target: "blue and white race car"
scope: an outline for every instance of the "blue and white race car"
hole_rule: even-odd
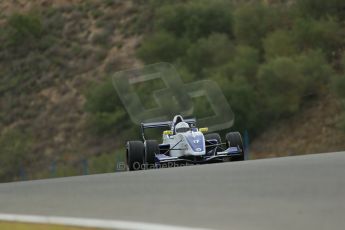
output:
[[[196,128],[196,119],[183,119],[181,115],[176,115],[172,121],[145,123],[141,123],[141,130],[143,141],[128,141],[126,147],[126,155],[127,165],[129,170],[137,170],[151,168],[167,167],[176,165],[191,164],[198,164],[229,161],[243,161],[245,156],[241,134],[238,132],[230,132],[225,135],[225,143],[222,143],[220,135],[216,133],[203,134],[208,131],[208,128]],[[161,144],[156,140],[146,140],[145,133],[145,129],[152,128],[166,128],[170,129],[163,131],[163,140]]]

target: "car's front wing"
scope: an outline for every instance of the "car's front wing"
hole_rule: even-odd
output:
[[[223,151],[217,152],[215,154],[211,155],[207,155],[194,157],[194,158],[190,156],[188,157],[174,157],[168,156],[164,154],[156,154],[156,159],[155,157],[156,164],[177,163],[181,163],[200,164],[221,161],[224,159],[230,159],[231,161],[231,157],[239,156],[244,153],[242,152],[244,151],[237,147],[231,147]]]

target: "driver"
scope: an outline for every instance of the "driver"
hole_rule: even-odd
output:
[[[188,123],[184,122],[178,122],[180,123],[176,124],[175,128],[175,132],[177,133],[181,133],[185,132],[190,131],[190,127],[189,127]]]

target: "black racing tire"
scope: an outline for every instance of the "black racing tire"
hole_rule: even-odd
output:
[[[128,141],[127,144],[127,151],[126,156],[128,168],[130,171],[134,171],[142,169],[144,161],[144,145],[142,141]]]
[[[154,168],[155,166],[155,155],[160,153],[158,141],[154,140],[146,140],[144,144],[145,148],[145,154],[144,163],[146,164],[146,168]]]
[[[205,142],[209,140],[213,140],[216,139],[219,145],[220,143],[221,145],[221,138],[219,134],[217,133],[208,133],[210,134],[206,134],[204,135],[205,139]],[[206,155],[210,156],[215,155],[216,155],[217,152],[220,146],[215,146],[217,147],[207,147],[206,150]],[[211,150],[213,149],[213,151],[209,151]]]
[[[226,134],[226,143],[227,147],[239,147],[242,151],[241,150],[241,155],[231,158],[232,161],[244,161],[244,148],[241,134],[238,132],[231,132]]]
[[[206,134],[204,135],[205,139],[205,140],[209,140],[216,139],[219,145],[220,143],[221,145],[221,136],[217,133],[208,133],[210,134]]]

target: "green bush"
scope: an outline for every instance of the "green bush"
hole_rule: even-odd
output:
[[[338,127],[344,131],[345,133],[345,54],[344,52],[340,62],[341,66],[341,70],[342,72],[341,74],[333,75],[331,83],[331,91],[335,93],[335,94],[339,99],[342,105],[343,112],[339,115]]]
[[[284,30],[275,30],[275,31],[267,35],[263,41],[263,44],[265,55],[266,60],[275,59],[273,58],[280,57],[290,57],[297,54],[298,52],[295,41],[292,37],[292,33],[290,31]]]
[[[186,3],[171,5],[166,5],[160,8],[157,13],[157,17],[156,30],[166,30],[178,37],[186,36],[191,40],[195,40],[201,37],[206,37],[213,33],[224,33],[231,37],[232,37],[232,7],[229,1],[199,1],[191,1]]]
[[[19,45],[24,43],[28,43],[36,41],[41,38],[41,37],[43,33],[43,28],[42,24],[41,19],[38,15],[32,14],[13,14],[8,18],[9,34],[9,41],[10,45]]]
[[[327,13],[321,16],[316,16],[308,13],[304,15],[299,13],[304,9],[297,9],[315,4],[308,0],[304,5],[299,1],[291,7],[286,4],[238,3],[233,5],[221,1],[213,2],[199,1],[179,2],[175,4],[167,3],[160,4],[156,1],[154,18],[156,22],[151,34],[144,41],[138,56],[147,63],[152,62],[168,61],[176,64],[187,82],[207,77],[218,82],[232,106],[237,118],[235,126],[240,129],[249,129],[255,133],[272,120],[291,115],[297,111],[308,95],[322,95],[325,91],[331,77],[334,73],[329,62],[333,61],[339,54],[344,47],[343,34],[338,15]],[[197,102],[197,106],[208,107]],[[332,4],[337,0],[331,0]]]
[[[344,73],[345,73],[345,50],[342,54],[342,55],[339,61],[341,61],[339,63],[340,67],[340,71]]]
[[[233,111],[235,115],[235,123],[233,129],[238,130],[249,130],[254,136],[264,123],[260,121],[261,117],[262,111],[260,111],[260,102],[258,98],[257,92],[254,87],[249,81],[246,77],[239,75],[235,75],[232,79],[227,82],[223,81],[222,88],[223,92],[227,97]]]
[[[333,77],[331,79],[331,90],[335,92],[338,97],[343,100],[345,100],[345,52],[344,52],[341,58],[340,63],[340,68],[341,74],[333,75]]]
[[[77,176],[81,174],[80,169],[79,169],[69,162],[61,162],[57,164],[56,171],[56,177],[62,177]]]
[[[342,111],[340,115],[339,114],[339,119],[337,124],[339,128],[345,132],[345,89],[345,74],[340,74],[342,75],[335,75],[332,79],[332,83],[331,88],[339,99],[341,103],[342,107]]]
[[[331,18],[327,19],[318,20],[312,19],[306,19],[299,18],[295,22],[292,29],[292,35],[300,51],[307,51],[311,49],[320,49],[326,54],[328,58],[334,57],[336,53],[338,53],[344,45],[343,30],[339,23],[332,19]]]
[[[234,51],[234,47],[232,43],[226,35],[222,34],[213,34],[206,38],[200,38],[195,44],[191,45],[187,52],[187,54],[183,62],[188,67],[191,72],[198,74],[202,74],[204,69],[210,68],[224,64],[233,57]]]
[[[117,93],[110,80],[108,80],[101,84],[92,87],[86,96],[85,110],[89,113],[89,121],[90,129],[95,133],[100,135],[114,133],[116,129],[120,129],[124,127],[128,124],[128,116],[117,94]]]
[[[257,49],[247,46],[241,46],[241,45],[236,47],[233,60],[225,67],[228,68],[227,74],[233,76],[241,76],[245,77],[249,80],[251,80],[255,79],[260,62],[259,56],[259,52]]]
[[[325,92],[332,76],[333,76],[334,72],[330,65],[328,64],[326,59],[321,51],[310,51],[310,52],[303,54],[299,56],[295,59],[298,64],[301,73],[304,79],[306,85],[305,90],[305,95],[319,95]]]
[[[167,4],[159,4],[159,8],[156,1],[154,4],[157,11],[155,16],[156,20],[154,33],[146,37],[143,42],[137,53],[139,57],[147,63],[162,62],[176,62],[184,57],[188,49],[196,40],[209,37],[216,33],[221,33],[230,38],[233,37],[232,26],[232,7],[229,2],[220,0],[220,1],[211,2],[203,1],[191,1],[187,3],[183,3],[169,4],[169,0]],[[194,53],[195,49],[189,52]]]
[[[294,113],[298,110],[306,95],[314,94],[322,95],[333,73],[321,51],[312,51],[302,55],[293,57],[281,57],[275,58],[266,63],[261,65],[257,75],[256,71],[259,65],[258,60],[258,51],[248,47],[237,47],[236,51],[235,59],[226,66],[231,71],[226,71],[220,72],[221,76],[214,77],[219,83],[228,99],[236,116],[235,128],[241,130],[248,129],[254,135],[264,128],[263,124],[267,125],[273,120],[288,116]]]
[[[345,1],[341,0],[326,0],[328,1],[320,0],[297,0],[295,3],[295,7],[299,12],[301,16],[313,17],[317,19],[324,18],[330,16],[336,17],[340,20],[344,20],[345,18],[344,10],[345,8]]]
[[[177,59],[185,55],[186,50],[189,45],[189,41],[184,38],[176,38],[173,34],[162,31],[154,34],[145,39],[141,47],[138,49],[137,54],[145,63],[166,62],[173,62]]]
[[[103,173],[107,173],[114,172],[116,169],[116,155],[114,154],[103,154],[101,155],[92,157],[89,161],[89,173],[92,174]]]
[[[345,112],[342,112],[340,115],[340,117],[337,124],[337,128],[338,128],[343,131],[345,132]]]
[[[285,57],[281,57],[273,60],[261,66],[258,73],[258,85],[260,94],[265,106],[265,113],[269,114],[273,118],[278,118],[282,116],[286,116],[291,114],[297,111],[301,103],[304,90],[306,86],[306,82],[301,74],[297,63],[290,58]]]
[[[27,160],[30,155],[29,154],[31,150],[32,142],[31,136],[25,133],[18,129],[12,129],[6,131],[1,134],[0,139],[0,181],[8,181],[12,180],[19,175],[20,168],[25,166]]]
[[[262,44],[262,40],[268,32],[272,31],[276,26],[279,20],[277,16],[275,15],[274,10],[263,4],[259,3],[252,3],[243,5],[237,8],[234,15],[234,32],[236,40],[241,44],[252,46],[261,49]]]
[[[152,80],[148,80],[144,82],[137,83],[132,85],[133,89],[137,94],[142,104],[145,109],[152,109],[158,106],[157,102],[154,99],[152,92],[156,91],[157,90],[161,90],[167,87],[163,80],[161,79],[154,79]]]
[[[333,82],[333,86],[335,91],[337,95],[338,96],[342,99],[345,100],[345,75],[338,75],[334,77]]]
[[[121,102],[114,87],[113,87],[112,83],[110,79],[108,79],[104,82],[99,84],[92,85],[86,96],[87,100],[85,106],[86,111],[93,113],[102,112],[115,112],[117,109],[122,108]]]
[[[89,126],[91,131],[95,134],[100,135],[113,134],[117,132],[126,126],[128,117],[127,113],[123,110],[118,110],[120,111],[109,113],[101,113],[103,112],[95,113],[91,114],[89,118],[88,119]]]

